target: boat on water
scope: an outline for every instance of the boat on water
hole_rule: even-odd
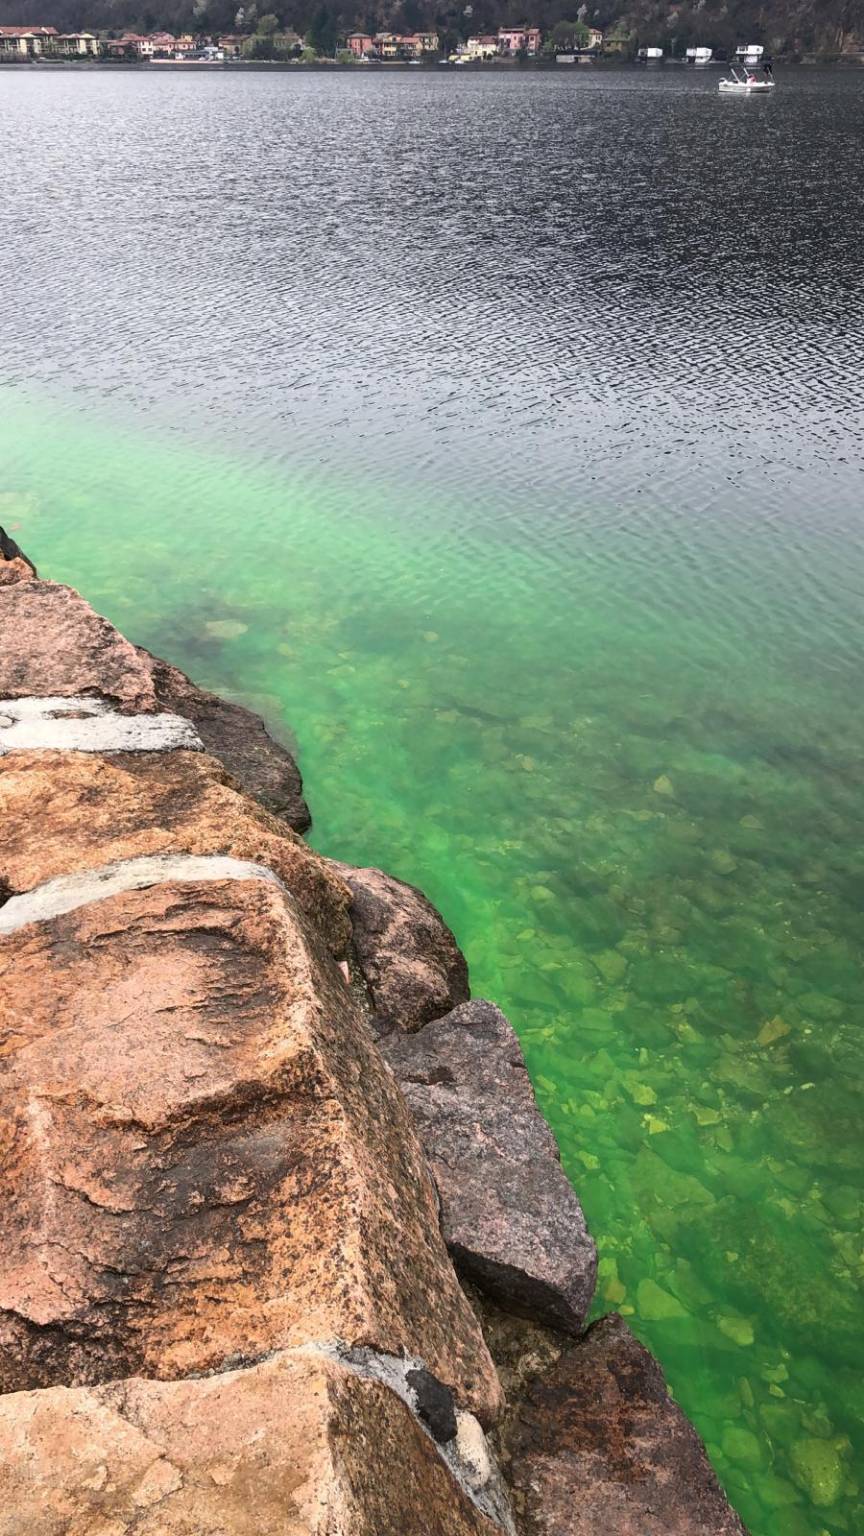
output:
[[[657,63],[662,61],[663,57],[663,49],[659,47],[642,47],[638,50],[637,57],[637,61],[644,63]]]
[[[711,64],[713,59],[713,49],[708,47],[697,46],[687,48],[686,53],[686,59],[688,63],[698,67],[704,67]]]
[[[730,72],[731,78],[723,78],[719,81],[718,88],[720,92],[725,94],[748,95],[770,93],[775,87],[775,82],[771,79],[759,79],[747,71],[742,78],[733,67]]]

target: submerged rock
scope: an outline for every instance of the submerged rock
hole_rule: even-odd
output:
[[[698,1435],[668,1394],[660,1367],[615,1313],[594,1324],[580,1341],[530,1387],[508,1435],[509,1473],[516,1517],[523,1536],[655,1536],[746,1536],[745,1528],[723,1494]]]
[[[411,1035],[393,1034],[380,1044],[407,1099],[440,1193],[442,1232],[458,1267],[503,1305],[570,1332],[580,1331],[593,1296],[596,1273],[596,1251],[575,1193],[563,1171],[554,1137],[537,1107],[517,1036],[500,1010],[486,1002],[472,1000]]]
[[[794,1442],[791,1448],[790,1459],[793,1480],[807,1495],[811,1502],[818,1507],[828,1507],[835,1503],[843,1490],[844,1477],[842,1463],[835,1447],[827,1440],[814,1437],[804,1437]]]
[[[468,999],[469,993],[467,965],[453,935],[438,912],[418,889],[372,868],[358,868],[332,860],[332,866],[351,890],[351,918],[356,958],[370,997],[377,1031],[384,1035],[393,1030],[413,1031]]]

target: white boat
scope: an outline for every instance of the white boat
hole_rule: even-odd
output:
[[[736,59],[747,66],[758,65],[761,61],[765,48],[761,45],[739,45],[736,50]]]
[[[643,47],[638,50],[637,59],[641,62],[658,62],[662,60],[663,56],[663,49],[658,47]]]
[[[719,81],[718,89],[721,93],[741,95],[762,94],[770,93],[774,89],[775,81],[767,79],[759,80],[748,72],[743,78],[739,77],[736,71],[731,69],[731,78],[724,78]]]
[[[695,46],[686,49],[686,56],[687,62],[697,66],[705,66],[711,64],[713,57],[713,49],[707,47]]]

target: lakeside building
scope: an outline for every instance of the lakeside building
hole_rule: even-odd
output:
[[[347,39],[347,47],[355,57],[391,60],[409,57],[417,59],[438,53],[440,44],[437,33],[398,34],[382,31],[373,35],[362,32],[351,33]]]
[[[499,53],[506,55],[513,55],[523,52],[532,57],[539,54],[541,46],[541,32],[539,26],[513,29],[499,29],[498,36]]]
[[[0,55],[29,58],[37,57],[50,50],[50,46],[59,35],[54,27],[37,26],[33,27],[3,26],[0,30]]]
[[[150,36],[130,33],[125,33],[119,40],[108,40],[106,44],[106,51],[114,50],[117,54],[133,54],[139,57],[150,58],[156,50]]]
[[[48,52],[53,55],[69,57],[97,57],[100,52],[100,41],[94,34],[84,32],[80,33],[60,34],[52,41]]]
[[[499,49],[498,37],[494,35],[483,35],[468,38],[463,48],[459,50],[460,56],[469,61],[487,59],[497,56]]]
[[[97,57],[101,51],[101,42],[94,34],[87,32],[61,34],[53,27],[36,26],[27,28],[15,27],[0,27],[0,57],[18,57],[22,58]]]

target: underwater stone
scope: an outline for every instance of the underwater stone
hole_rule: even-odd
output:
[[[637,1289],[637,1304],[639,1315],[649,1321],[657,1321],[677,1319],[686,1317],[686,1310],[677,1299],[650,1278],[645,1278],[639,1281]]]
[[[830,1441],[813,1437],[805,1437],[795,1442],[790,1449],[790,1461],[793,1479],[816,1506],[825,1507],[832,1505],[839,1498],[843,1485],[843,1470],[839,1455]]]

